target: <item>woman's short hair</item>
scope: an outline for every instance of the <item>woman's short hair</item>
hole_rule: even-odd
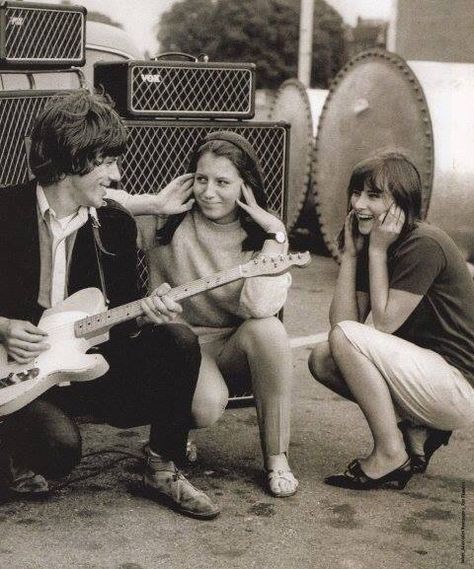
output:
[[[102,95],[92,94],[84,89],[70,94],[56,96],[38,118],[32,132],[29,161],[31,170],[40,184],[45,186],[58,182],[67,175],[85,175],[100,163],[101,158],[108,156],[117,156],[124,153],[126,147],[127,133],[122,121],[118,115],[112,108],[110,102]]]
[[[422,196],[422,185],[420,175],[415,165],[402,153],[398,151],[382,151],[358,163],[353,169],[347,189],[348,199],[348,213],[351,208],[351,197],[354,192],[362,192],[366,183],[370,189],[389,192],[395,203],[405,213],[405,221],[401,233],[401,237],[409,232],[421,218]],[[343,249],[343,240],[344,230],[342,230],[338,240],[340,248]]]
[[[211,153],[218,157],[225,157],[233,164],[246,185],[252,189],[258,205],[268,211],[268,209],[263,177],[259,161],[251,144],[244,138],[238,134],[230,131],[218,131],[209,134],[196,146],[190,157],[188,171],[192,173],[196,172],[199,159],[206,153]],[[242,227],[247,232],[247,237],[242,244],[242,250],[260,250],[266,237],[263,230],[243,209],[239,208],[238,213]],[[185,214],[181,214],[177,216],[172,216],[158,233],[158,242],[164,245],[169,243]]]

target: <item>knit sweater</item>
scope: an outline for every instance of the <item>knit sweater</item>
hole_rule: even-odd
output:
[[[146,252],[149,271],[150,291],[166,281],[173,287],[245,263],[260,253],[251,251],[242,251],[242,243],[246,235],[238,220],[228,224],[218,224],[208,219],[196,208],[185,216],[168,245],[157,245],[155,239],[157,218],[140,218],[139,225],[142,247]],[[220,287],[181,301],[183,309],[182,320],[190,326],[203,343],[231,334],[244,320],[252,318],[264,318],[274,315],[283,307],[291,281],[291,275],[287,273],[277,276],[260,276],[232,282]]]

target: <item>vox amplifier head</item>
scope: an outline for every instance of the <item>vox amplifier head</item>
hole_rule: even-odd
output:
[[[19,1],[0,0],[0,67],[26,67],[33,68],[37,66],[62,67],[73,66],[82,66],[85,62],[85,30],[86,8],[75,6],[53,4],[31,3]]]
[[[255,111],[255,64],[224,63],[193,61],[140,61],[132,60],[125,62],[99,62],[94,65],[94,84],[96,88],[103,88],[115,102],[117,111],[123,116],[129,117],[194,118],[253,118]]]

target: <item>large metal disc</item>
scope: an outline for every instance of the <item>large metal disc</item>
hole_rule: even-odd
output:
[[[313,128],[310,103],[304,85],[296,79],[289,79],[282,84],[278,90],[270,114],[272,121],[285,121],[291,125],[290,134],[290,144],[288,182],[288,197],[286,207],[287,227],[289,231],[295,226],[300,212],[304,204],[308,188],[311,165],[311,160],[313,140]]]
[[[312,185],[321,232],[328,248],[336,259],[339,255],[335,240],[343,225],[347,210],[347,187],[353,167],[360,161],[381,150],[398,150],[407,154],[417,167],[422,177],[423,189],[423,211],[425,215],[429,203],[433,174],[433,136],[430,116],[423,91],[417,79],[406,62],[395,54],[381,50],[370,50],[357,55],[338,73],[331,86],[319,122],[312,166]]]

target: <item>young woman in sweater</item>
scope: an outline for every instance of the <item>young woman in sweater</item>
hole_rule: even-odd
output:
[[[287,273],[279,276],[262,276],[234,282],[183,301],[183,319],[199,336],[203,358],[192,410],[197,427],[209,426],[221,416],[227,404],[229,393],[228,384],[247,382],[251,387],[255,398],[267,487],[270,493],[277,497],[290,496],[296,492],[298,484],[290,469],[287,458],[290,435],[290,403],[293,373],[289,342],[283,323],[275,316],[284,305],[292,277]],[[167,282],[174,286],[242,264],[261,254],[270,255],[287,254],[288,246],[284,223],[267,210],[262,174],[255,152],[247,140],[234,132],[220,131],[209,134],[191,156],[189,171],[193,176],[191,209],[178,215],[170,215],[160,228],[160,217],[142,225],[142,246],[147,252],[151,289],[158,283]],[[187,187],[190,183],[185,180],[182,186]]]

